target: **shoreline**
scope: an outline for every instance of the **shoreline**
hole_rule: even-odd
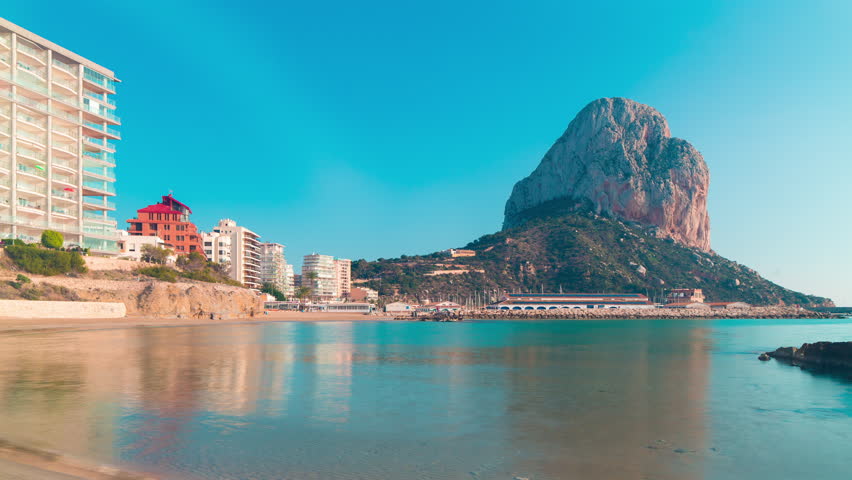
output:
[[[78,318],[52,319],[0,317],[0,334],[8,334],[59,331],[113,329],[145,327],[217,326],[290,322],[324,323],[329,322],[413,322],[440,321],[440,317],[429,315],[414,317],[402,317],[385,314],[374,314],[276,311],[251,317],[216,320],[170,316],[131,316],[120,318],[102,318],[82,319]],[[545,312],[506,313],[492,312],[466,312],[462,315],[465,320],[500,320],[513,321],[558,320],[573,321],[657,319],[666,320],[768,319],[837,319],[842,318],[807,310],[800,310],[789,307],[766,307],[759,310],[753,308],[749,309],[709,312],[705,310],[690,311],[686,310],[671,311],[628,312],[590,311],[553,313]]]

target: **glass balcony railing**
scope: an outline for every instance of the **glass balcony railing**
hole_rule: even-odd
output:
[[[57,172],[53,172],[52,176],[52,180],[65,183],[71,185],[76,185],[75,177],[61,174]]]
[[[18,60],[17,64],[18,72],[23,72],[28,74],[41,81],[42,82],[46,82],[46,76],[45,72],[43,68],[34,67]],[[46,84],[44,86],[46,89]]]
[[[109,125],[106,129],[106,130],[108,133],[117,137],[120,137],[120,132],[117,128],[109,127]]]
[[[52,165],[58,167],[62,167],[74,170],[76,167],[72,161],[64,159],[57,158],[53,158],[52,161]]]
[[[52,106],[49,112],[55,116],[60,117],[71,122],[75,123],[79,123],[79,115],[75,112],[69,112]]]
[[[73,144],[56,142],[52,142],[52,146],[63,151],[73,154],[76,154],[78,150],[77,145]],[[55,158],[54,161],[55,164]]]
[[[18,163],[17,166],[18,171],[37,176],[44,178],[46,178],[46,171],[42,168],[36,168],[25,165]]]
[[[104,208],[115,209],[116,207],[114,202],[103,199],[103,200],[99,197],[84,197],[83,202],[84,204],[97,207]]]
[[[25,96],[19,94],[15,96],[15,100],[19,103],[39,110],[46,111],[48,110],[47,103],[45,102],[40,102]]]
[[[45,194],[46,190],[46,187],[42,185],[40,186],[21,181],[17,181],[16,184],[16,189],[41,194]]]
[[[86,233],[104,236],[116,236],[115,227],[108,225],[86,222],[84,220],[83,228],[83,232]]]
[[[43,162],[45,159],[44,153],[29,149],[30,148],[23,147],[19,145],[16,150],[17,154],[41,161]],[[18,132],[19,135],[22,132]]]
[[[29,123],[43,129],[45,128],[43,121],[43,119],[39,119],[23,113],[18,113],[16,118],[20,121]]]
[[[22,77],[20,75],[16,75],[15,81],[19,84],[24,86],[29,89],[43,94],[47,94],[47,88],[46,83],[40,83],[33,80]]]
[[[53,230],[59,231],[64,233],[68,233],[77,234],[81,232],[78,226],[74,224],[71,224],[56,222],[49,223],[49,228]],[[76,216],[76,214],[72,212],[71,216]]]
[[[37,135],[33,133],[28,132],[19,128],[15,135],[21,138],[24,138],[32,142],[38,143],[39,145],[43,145],[46,143],[43,135]]]
[[[83,180],[83,187],[94,190],[115,194],[115,185],[111,182],[100,180]]]
[[[18,197],[18,206],[39,210],[44,210],[41,202],[35,202],[24,198]]]
[[[115,220],[112,218],[106,215],[104,211],[100,211],[84,210],[83,213],[83,218],[101,222],[111,223],[115,224]]]
[[[54,125],[51,129],[55,132],[61,133],[69,137],[76,139],[77,135],[77,133],[76,129],[75,129],[64,127]]]
[[[86,67],[84,70],[84,78],[89,81],[95,84],[99,85],[108,89],[115,92],[115,87],[116,83],[104,76]]]
[[[51,191],[51,196],[59,198],[62,198],[70,200],[76,200],[77,196],[76,196],[75,192],[71,192],[54,188]]]
[[[116,178],[115,175],[114,168],[110,167],[104,167],[86,166],[83,167],[84,172],[109,178],[114,180]]]
[[[71,216],[76,216],[76,212],[73,209],[60,207],[58,206],[52,206],[51,208],[51,212]]]
[[[0,34],[0,45],[2,45],[6,47],[10,47],[11,43],[11,39],[9,34]]]
[[[46,50],[40,50],[20,41],[19,41],[17,45],[18,50],[29,54],[38,59],[44,63],[46,63],[44,58]]]
[[[84,102],[83,111],[91,113],[107,118],[116,122],[120,122],[120,118],[114,114],[108,109],[102,106],[97,106]]]
[[[63,70],[71,75],[75,77],[77,76],[76,71],[77,70],[75,66],[66,63],[55,58],[52,59],[52,64],[57,67]]]
[[[77,107],[80,105],[76,97],[55,91],[51,91],[51,97],[57,100],[59,100],[67,104]]]
[[[53,78],[52,81],[58,85],[60,85],[67,88],[72,91],[76,91],[76,85],[75,83],[68,80],[61,79],[57,78]]]
[[[83,154],[88,157],[114,164],[116,163],[115,155],[111,153],[105,152],[92,152],[84,149]]]

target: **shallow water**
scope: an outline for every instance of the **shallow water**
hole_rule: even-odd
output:
[[[852,341],[852,322],[794,320],[642,321],[596,321],[417,323],[287,323],[29,333],[0,336],[0,440],[71,453],[81,457],[178,479],[510,479],[516,476],[532,479],[666,479],[795,478],[848,479],[852,458],[852,379],[755,359],[758,352],[817,340]]]

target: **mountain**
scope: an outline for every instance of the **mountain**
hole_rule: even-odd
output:
[[[516,184],[505,206],[504,229],[521,225],[528,216],[527,211],[552,200],[564,200],[568,211],[573,210],[572,204],[627,220],[658,227],[657,234],[706,251],[710,251],[710,225],[706,206],[709,183],[709,170],[701,154],[686,141],[672,137],[666,120],[656,109],[625,98],[602,98],[592,102],[580,111],[564,133],[549,150],[533,173]]]
[[[578,114],[531,175],[516,184],[506,204],[503,230],[486,235],[464,247],[475,252],[475,256],[454,258],[442,253],[392,259],[353,262],[352,277],[385,295],[416,301],[477,298],[492,302],[505,292],[541,291],[645,293],[657,299],[669,288],[702,288],[708,301],[742,301],[757,305],[792,304],[833,307],[831,300],[788,290],[763,278],[753,270],[716,254],[710,247],[710,226],[706,205],[710,173],[700,153],[686,141],[672,137],[665,118],[653,108],[624,98],[602,98],[591,103]]]

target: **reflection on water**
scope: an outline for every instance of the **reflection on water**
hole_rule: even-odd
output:
[[[684,479],[722,478],[748,464],[748,454],[728,454],[726,445],[744,441],[731,430],[744,410],[713,395],[716,390],[728,395],[741,386],[738,365],[729,364],[739,353],[748,324],[653,322],[625,322],[337,323],[310,324],[292,323],[254,325],[107,330],[0,336],[0,438],[174,477],[197,478],[513,478],[629,478]],[[772,372],[783,380],[803,372],[777,370]],[[844,388],[833,382],[824,388]]]

